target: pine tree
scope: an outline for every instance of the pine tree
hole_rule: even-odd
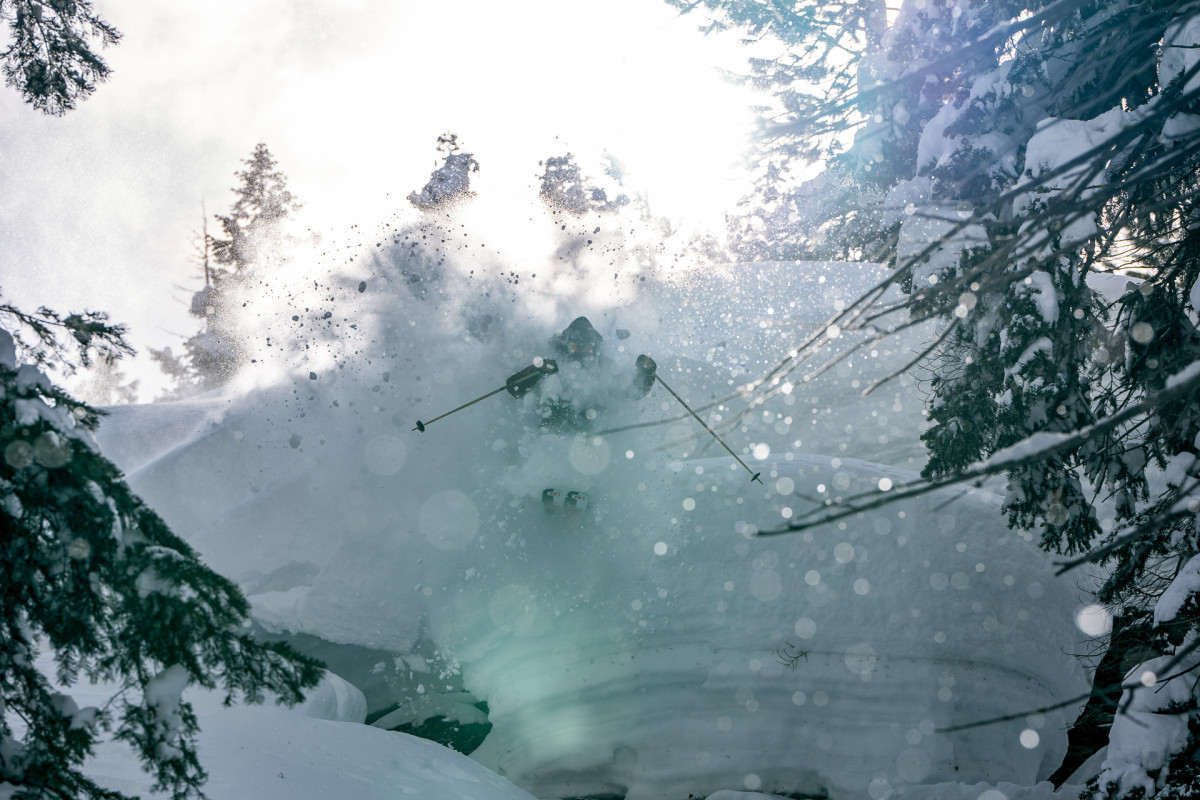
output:
[[[281,645],[257,643],[245,629],[249,606],[236,586],[203,566],[193,551],[129,490],[117,468],[99,454],[91,435],[98,421],[96,412],[54,385],[36,363],[48,363],[53,352],[65,352],[55,332],[70,333],[84,355],[97,344],[111,353],[125,349],[120,330],[94,317],[84,338],[52,316],[27,315],[5,306],[6,327],[34,335],[19,347],[36,362],[21,364],[15,337],[0,329],[0,626],[0,785],[12,784],[16,798],[125,798],[89,780],[81,767],[105,732],[128,744],[155,781],[155,789],[178,799],[201,796],[205,773],[196,753],[197,718],[180,693],[190,684],[223,691],[229,700],[262,701],[267,691],[292,704],[320,678],[320,665]],[[110,682],[123,687],[105,708],[80,708],[67,692],[83,679]],[[34,664],[42,651],[54,654],[54,681]]]
[[[1104,0],[1038,3],[919,0],[903,3],[890,26],[880,29],[882,2],[840,4],[704,1],[718,25],[744,28],[752,37],[775,36],[790,46],[784,58],[752,64],[752,78],[778,92],[760,187],[734,231],[744,252],[867,258],[894,266],[894,276],[832,322],[842,330],[876,336],[924,321],[937,323],[940,334],[911,366],[926,370],[930,392],[929,462],[912,493],[1001,473],[1009,480],[1005,509],[1011,526],[1037,532],[1043,549],[1069,557],[1063,567],[1101,563],[1107,576],[1096,597],[1124,619],[1121,648],[1164,654],[1141,671],[1167,677],[1200,664],[1200,583],[1188,566],[1200,550],[1200,28],[1200,4]],[[1196,756],[1198,739],[1184,727],[1165,763],[1118,763],[1116,743],[1095,796],[1123,796],[1135,784],[1148,796],[1173,797],[1200,792],[1195,769],[1174,768]],[[1151,708],[1135,686],[1095,687],[1106,698],[1121,694],[1159,718],[1200,713],[1191,681],[1171,681],[1171,708]],[[794,524],[795,528],[875,507],[887,498],[868,495]],[[829,165],[819,178],[798,186],[788,178],[796,166],[818,155]],[[787,374],[820,352],[820,333],[772,375]],[[850,57],[825,61],[827,48],[841,48]],[[1113,741],[1135,734],[1114,722]]]
[[[119,32],[93,12],[90,0],[8,0],[0,3],[0,23],[9,26],[13,42],[0,53],[0,58],[7,85],[18,90],[25,101],[40,111],[52,115],[61,115],[75,107],[78,101],[91,95],[98,83],[108,78],[111,71],[94,49],[95,41],[104,46],[117,43],[122,36]]]
[[[245,162],[246,168],[235,173],[241,183],[233,189],[237,198],[228,215],[217,215],[226,238],[212,240],[212,252],[215,260],[227,268],[227,272],[220,275],[220,280],[243,279],[257,266],[264,247],[275,243],[280,223],[299,207],[297,200],[287,188],[286,176],[280,171],[266,144],[260,142]]]
[[[629,204],[629,198],[623,194],[610,201],[604,189],[591,184],[583,174],[571,152],[563,156],[550,157],[538,165],[545,167],[540,179],[539,197],[552,211],[581,216],[589,212],[605,213],[615,211]]]
[[[437,151],[444,154],[442,163],[432,174],[428,183],[419,192],[411,192],[407,199],[418,209],[425,212],[431,212],[447,210],[473,197],[475,193],[470,189],[470,174],[479,171],[480,165],[472,154],[462,151],[458,143],[456,134],[446,133],[438,137]]]
[[[183,353],[176,357],[168,348],[150,352],[165,373],[175,380],[175,387],[167,396],[173,399],[217,388],[227,383],[248,360],[241,325],[241,308],[268,271],[280,268],[283,259],[279,252],[283,234],[283,223],[301,206],[287,186],[287,180],[266,144],[259,143],[245,163],[246,168],[235,173],[240,182],[233,190],[237,198],[228,215],[216,215],[224,234],[224,239],[209,235],[206,219],[198,236],[194,260],[203,273],[204,286],[190,297],[189,314],[204,321],[204,328],[183,342]]]

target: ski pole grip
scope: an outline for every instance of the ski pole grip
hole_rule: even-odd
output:
[[[545,374],[550,374],[555,370],[553,366],[547,371],[547,366],[553,365],[553,362],[546,362],[541,366],[531,365],[512,375],[507,379],[505,387],[509,394],[518,399],[522,398],[534,385],[538,383]]]

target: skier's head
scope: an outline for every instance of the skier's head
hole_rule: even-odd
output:
[[[577,317],[561,334],[550,337],[550,346],[561,356],[570,360],[582,361],[598,359],[602,337],[594,328],[586,317]]]

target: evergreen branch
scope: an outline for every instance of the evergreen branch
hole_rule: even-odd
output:
[[[1184,506],[1171,509],[1164,513],[1149,517],[1133,528],[1119,535],[1111,542],[1071,560],[1057,563],[1056,575],[1061,575],[1073,569],[1088,563],[1098,563],[1116,551],[1151,534],[1160,532],[1176,521],[1193,515],[1197,512]],[[1200,479],[1195,479],[1189,486],[1181,488],[1176,495],[1180,498],[1185,498],[1200,490]]]
[[[1151,688],[1140,679],[1131,681],[1123,681],[1101,687],[1094,687],[1089,693],[1078,695],[1063,701],[1034,709],[937,729],[941,733],[959,732],[1024,718],[1034,714],[1042,714],[1063,708],[1069,707],[1093,697],[1110,698],[1119,698],[1128,690],[1132,691]],[[1165,666],[1165,671],[1169,671],[1180,665],[1190,654],[1200,648],[1200,640],[1195,640],[1177,654]],[[1199,663],[1163,678],[1156,678],[1154,685],[1160,687],[1199,668]],[[1133,700],[1130,694],[1129,701]]]
[[[810,513],[795,519],[784,528],[758,532],[757,536],[773,536],[797,532],[833,522],[876,508],[959,484],[975,481],[1053,456],[1060,455],[1086,444],[1091,437],[1102,435],[1118,427],[1138,415],[1148,413],[1164,403],[1191,396],[1200,389],[1200,369],[1193,369],[1191,375],[1186,375],[1148,398],[1104,419],[1070,433],[1052,434],[1053,441],[1033,443],[1039,438],[1037,434],[997,453],[985,461],[949,477],[934,480],[920,479],[913,485],[897,491],[864,493],[845,499],[838,510],[822,514]]]

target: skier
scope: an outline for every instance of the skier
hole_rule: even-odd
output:
[[[760,472],[755,472],[721,438],[657,373],[657,365],[650,356],[643,354],[636,359],[633,379],[623,392],[615,388],[612,380],[605,379],[604,360],[600,350],[603,339],[586,317],[577,317],[565,330],[549,338],[550,349],[564,362],[561,370],[557,359],[539,357],[529,366],[510,376],[505,384],[427,421],[417,420],[414,431],[425,432],[428,425],[463,410],[504,391],[521,401],[536,389],[534,406],[542,430],[560,434],[589,433],[607,401],[637,399],[646,396],[657,381],[750,475],[751,481],[762,483]],[[547,510],[555,512],[564,506],[571,511],[582,511],[587,505],[587,496],[580,492],[569,492],[564,503],[559,504],[560,491],[551,488],[543,491],[543,502]]]
[[[591,430],[593,421],[603,409],[594,406],[580,407],[580,398],[564,397],[563,382],[593,384],[589,377],[602,362],[600,349],[603,338],[586,317],[580,316],[560,333],[549,338],[549,346],[558,359],[539,358],[531,365],[507,378],[505,389],[515,398],[522,399],[548,376],[560,375],[559,387],[539,389],[537,405],[541,428],[555,432],[586,432]],[[654,384],[657,364],[647,355],[640,355],[635,363],[635,374],[626,395],[635,398],[646,397]],[[611,387],[582,386],[592,394],[611,393]],[[564,374],[560,374],[559,360],[564,361]]]
[[[604,400],[624,394],[625,398],[638,399],[648,394],[655,381],[656,365],[652,358],[643,354],[636,359],[633,380],[624,392],[614,392],[611,383],[599,375],[603,361],[601,353],[603,338],[586,317],[577,317],[564,331],[549,338],[549,346],[555,358],[541,358],[508,378],[505,388],[514,398],[523,399],[532,391],[536,393],[535,411],[540,429],[559,434],[587,433],[591,431],[595,420],[604,410]],[[587,494],[579,491],[568,491],[565,496],[557,489],[547,487],[542,494],[543,505],[549,513],[558,513],[561,509],[573,514],[581,513],[588,504]]]

